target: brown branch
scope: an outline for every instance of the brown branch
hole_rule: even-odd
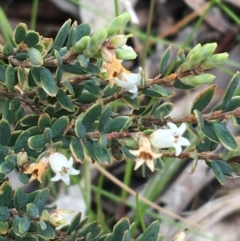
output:
[[[191,153],[183,152],[178,156],[175,155],[175,153],[162,152],[163,157],[170,157],[184,159],[188,158],[192,159],[196,156],[198,156],[198,158],[203,160],[206,161],[217,160],[221,160],[222,158],[221,154],[217,155],[219,154],[213,154],[205,152],[199,153]]]
[[[145,126],[158,125],[166,125],[168,121],[169,122],[172,122],[176,124],[183,123],[183,122],[190,123],[198,123],[198,121],[194,114],[191,114],[187,116],[182,118],[174,118],[168,117],[162,121],[158,119],[156,119],[149,117],[145,119],[143,119],[143,123]],[[209,113],[201,115],[205,121],[217,120],[230,119],[231,114],[232,115],[238,118],[240,118],[240,107],[228,112],[223,112],[219,110]],[[135,117],[136,121],[138,118],[139,117]]]

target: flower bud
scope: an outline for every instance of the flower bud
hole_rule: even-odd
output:
[[[190,76],[185,77],[180,79],[182,83],[187,84],[185,85],[197,86],[205,84],[208,84],[212,82],[215,78],[215,76],[214,75],[205,73],[205,74]]]
[[[205,69],[209,69],[215,67],[215,66],[223,64],[227,59],[229,55],[225,52],[226,53],[221,53],[213,55],[207,59],[202,63],[202,67],[205,71]]]
[[[94,56],[100,49],[105,41],[106,41],[107,37],[107,32],[105,28],[101,28],[97,30],[90,39],[90,40],[87,45],[85,52],[85,54],[84,54],[86,58]]]
[[[28,156],[27,152],[23,151],[20,151],[17,155],[17,162],[18,166],[22,166],[26,164],[28,161]]]
[[[114,50],[114,51],[116,55],[117,59],[122,60],[131,60],[136,58],[137,56],[136,52],[134,51],[132,47],[124,45],[122,48],[118,48]]]
[[[116,35],[109,39],[109,41],[113,46],[115,48],[119,48],[126,44],[126,43],[128,39],[128,38],[133,36],[133,34],[123,35],[125,34],[119,34],[121,35]]]
[[[129,21],[131,17],[129,13],[126,12],[118,16],[109,22],[106,27],[105,27],[108,34],[108,36],[110,36],[119,32],[120,29],[126,25]]]
[[[210,43],[203,45],[201,49],[202,54],[204,57],[205,58],[209,57],[213,54],[217,47],[217,43]]]
[[[176,234],[174,237],[173,241],[186,241],[186,234],[183,232],[179,232],[181,233]]]
[[[86,49],[87,45],[91,38],[89,37],[91,36],[85,36],[83,37],[73,45],[70,49],[71,54],[78,54],[82,52],[82,51]]]
[[[43,65],[43,58],[41,52],[37,49],[33,47],[29,48],[28,52],[28,56],[31,63],[34,67],[39,67]]]
[[[68,219],[69,217],[73,215],[70,215],[74,213],[75,212],[71,210],[61,209],[56,209],[51,212],[49,217],[49,221],[52,225],[56,227],[70,223],[68,221]]]
[[[181,64],[179,68],[180,72],[184,72],[191,69],[191,62],[187,61],[186,61],[182,64]]]
[[[102,47],[101,50],[101,55],[104,61],[108,63],[110,63],[114,60],[112,59],[116,57],[114,51],[111,49],[105,48],[107,47]]]
[[[199,52],[199,51],[201,48],[201,44],[196,44],[198,45],[194,46],[194,48],[190,50],[186,57],[186,60],[189,60],[192,56],[194,53]]]

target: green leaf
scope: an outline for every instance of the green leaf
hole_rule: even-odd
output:
[[[29,148],[28,143],[28,138],[31,136],[29,131],[27,130],[25,131],[23,131],[18,137],[15,143],[14,148],[15,153],[17,153],[21,151],[22,151],[22,149],[26,151],[28,154],[29,155],[33,155],[35,154],[35,150],[34,152],[33,150]]]
[[[82,24],[78,25],[76,29],[77,34],[76,38],[77,36],[77,40],[80,40],[82,37],[90,35],[91,31],[90,25],[87,23],[80,23]]]
[[[24,41],[25,36],[27,32],[27,27],[25,23],[19,23],[16,27],[13,33],[13,37],[16,43],[19,44]]]
[[[0,206],[7,206],[9,205],[11,200],[12,200],[12,188],[9,182],[7,181],[6,181],[2,183],[0,187]]]
[[[158,235],[160,228],[160,224],[158,220],[156,221],[155,221],[148,226],[142,235],[141,235],[135,240],[138,241],[157,241],[159,236]]]
[[[54,52],[55,57],[56,57],[58,62],[58,66],[56,71],[56,75],[55,77],[57,84],[60,84],[62,80],[63,70],[63,65],[61,57],[58,51],[56,49]]]
[[[29,30],[26,35],[24,39],[24,41],[29,48],[36,46],[40,41],[40,35],[36,32],[33,30]]]
[[[18,173],[18,178],[23,184],[27,185],[29,182],[29,178],[27,174],[24,174]]]
[[[22,106],[21,105],[19,106],[15,104],[20,103],[18,99],[14,99],[10,100],[6,100],[3,102],[2,111],[2,117],[8,121],[10,125],[15,123],[25,115],[24,110]]]
[[[73,112],[75,111],[75,107],[72,101],[66,93],[61,89],[59,89],[57,94],[56,97],[58,101],[58,102],[62,107],[63,108],[69,111],[69,112]]]
[[[94,143],[93,141],[89,139],[90,140],[84,140],[84,145],[86,149],[89,156],[91,157],[92,161],[96,161],[96,157],[94,153],[94,146],[93,148]]]
[[[52,97],[57,95],[57,86],[52,74],[49,69],[45,68],[42,68],[40,74],[40,78],[42,86],[44,90],[48,95],[52,96]]]
[[[17,163],[17,160],[16,155],[12,154],[9,155],[5,157],[5,161],[0,165],[0,172],[5,173],[3,174],[7,174],[11,172],[12,172],[15,167]]]
[[[119,116],[117,117],[109,120],[109,121],[106,127],[105,126],[105,130],[101,133],[121,132],[119,131],[121,131],[128,128],[131,124],[132,122],[132,118],[125,116]]]
[[[9,223],[7,222],[0,222],[0,235],[5,234],[8,232],[9,228]],[[2,237],[4,236],[0,236],[0,241],[6,241],[8,240]]]
[[[91,106],[85,113],[84,117],[82,119],[82,124],[85,126],[86,130],[87,131],[93,124],[97,119],[101,113],[102,109],[102,103],[100,102],[101,103],[97,103]]]
[[[174,95],[175,94],[171,91],[166,89],[159,85],[154,84],[154,85],[151,86],[153,87],[143,90],[143,94],[147,95],[147,96],[159,98],[164,97],[170,97]]]
[[[222,104],[221,109],[223,111],[229,107],[231,100],[238,85],[240,79],[240,75],[239,72],[236,72],[236,73],[232,78],[228,86],[226,92],[225,90],[225,95],[224,95]]]
[[[66,63],[63,64],[63,70],[66,72],[72,73],[73,74],[82,75],[86,74],[86,70],[85,72],[82,67],[81,67],[79,62],[75,62],[74,64],[70,64]]]
[[[45,144],[45,141],[42,134],[38,134],[40,135],[31,136],[28,140],[28,145],[31,149],[35,149],[38,150],[43,148]]]
[[[91,93],[95,95],[99,95],[100,89],[100,87],[94,83],[88,82],[84,84],[85,89]]]
[[[69,123],[69,118],[67,116],[63,116],[59,118],[53,123],[53,124],[51,128],[52,132],[52,136],[54,137],[59,135],[63,133]]]
[[[131,98],[132,95],[128,94],[124,94],[122,98],[126,104],[130,107],[134,109],[139,109],[140,106],[138,101],[135,97],[135,99]]]
[[[183,83],[179,80],[175,80],[173,83],[173,86],[178,89],[188,90],[189,89],[193,89],[197,87],[195,86],[187,85]]]
[[[49,189],[47,188],[43,188],[45,189],[40,190],[34,199],[33,203],[38,207],[40,213],[41,215],[42,211],[44,208],[48,199],[49,195]]]
[[[45,128],[45,129],[42,135],[43,138],[45,143],[50,143],[52,139],[52,132],[50,128]]]
[[[10,126],[8,122],[6,120],[2,119],[1,121],[0,119],[0,144],[2,145],[6,145],[6,146],[10,143],[11,139],[11,131]]]
[[[41,80],[41,72],[43,68],[44,70],[43,66],[42,68],[38,67],[32,67],[29,72],[28,79],[29,77],[28,82],[30,87],[35,87],[37,85],[41,87],[42,87]]]
[[[211,164],[211,166],[216,177],[222,186],[223,185],[225,184],[225,177],[222,170],[221,165],[220,167],[219,162],[215,161],[212,161]]]
[[[69,229],[67,231],[68,234],[70,234],[75,231],[79,228],[79,226],[81,219],[81,212],[78,213],[73,217],[69,226]]]
[[[230,101],[230,102],[227,108],[224,109],[224,112],[232,111],[233,110],[239,107],[240,107],[240,96],[234,96]],[[214,111],[221,110],[222,106],[222,103],[214,107],[212,111]]]
[[[105,164],[110,164],[111,162],[111,157],[108,150],[106,148],[99,144],[99,142],[95,141],[93,145],[94,150],[94,154],[98,162]]]
[[[237,145],[236,141],[234,137],[229,131],[226,127],[226,125],[222,123],[218,122],[214,122],[213,124],[213,128],[218,138],[224,147],[229,150],[233,151],[237,149]]]
[[[8,219],[10,218],[10,212],[8,208],[3,206],[0,206],[0,214],[1,212],[0,218],[0,222],[4,222],[9,220]]]
[[[217,147],[218,145],[219,144],[210,140],[210,139],[205,137],[203,140],[203,142],[198,144],[196,147],[197,151],[200,152],[214,151]]]
[[[69,147],[73,156],[78,162],[83,163],[84,157],[84,153],[82,145],[80,140],[74,137],[72,137],[71,140],[70,145]]]
[[[198,96],[194,99],[192,108],[191,109],[191,114],[196,109],[200,111],[201,111],[209,104],[212,99],[212,98],[214,95],[217,85],[211,85],[206,89],[200,92]]]
[[[44,113],[40,115],[38,119],[37,125],[42,132],[46,127],[51,127],[52,123],[52,122],[48,113]],[[38,118],[38,115],[37,116]]]
[[[83,23],[79,25],[76,27],[74,22],[70,30],[68,38],[67,45],[66,45],[68,50],[79,40],[83,37],[86,36],[90,35],[90,30],[91,32],[90,26],[89,24]]]
[[[27,233],[30,227],[30,223],[29,219],[25,216],[24,216],[20,218],[19,222],[18,226],[19,224],[19,232],[24,235]]]
[[[46,238],[48,239],[46,240],[50,240],[55,238],[55,232],[53,228],[48,224],[46,224],[46,229],[43,230],[39,224],[38,226],[38,230],[39,234],[45,237]]]
[[[120,219],[115,225],[114,224],[112,236],[112,240],[122,240],[124,236],[125,231],[129,230],[130,228],[130,223],[128,219],[129,218],[124,218]]]
[[[17,83],[16,74],[14,68],[11,66],[7,66],[5,74],[5,84],[7,88],[9,91],[13,91],[14,89],[15,84]]]
[[[161,59],[159,67],[159,72],[161,75],[164,71],[166,67],[170,56],[170,53],[172,46],[171,44],[165,51]]]
[[[90,223],[89,222],[86,226],[85,224],[83,231],[81,231],[78,235],[78,237],[85,237],[89,234],[91,234],[91,239],[89,240],[93,240],[95,239],[99,236],[102,231],[102,229],[98,222],[99,221],[94,221]]]
[[[93,64],[92,64],[89,62],[87,67],[82,69],[87,73],[97,74],[100,73],[100,69],[96,66]]]
[[[110,117],[112,113],[112,109],[110,105],[106,105],[99,120],[99,131],[103,131],[108,124],[108,123],[110,119]]]
[[[2,54],[7,57],[13,54],[14,52],[14,46],[12,44],[8,43],[5,45],[4,46],[2,50]]]
[[[82,54],[80,54],[79,56],[78,54],[78,59],[81,67],[86,68],[87,68],[89,63],[86,57]]]
[[[21,89],[26,90],[29,88],[27,80],[27,74],[25,70],[22,66],[18,66],[17,71],[18,84],[20,85]]]
[[[174,106],[171,102],[166,102],[164,103],[157,108],[154,112],[154,116],[155,118],[159,118],[162,121],[164,121],[165,118],[167,118],[165,117],[169,115],[172,110],[173,110]]]
[[[91,94],[91,93],[85,90],[83,90],[83,91],[79,97],[78,97],[76,101],[83,104],[89,104],[97,100],[100,97],[97,95]]]
[[[60,50],[62,47],[69,33],[71,24],[71,19],[68,19],[61,27],[57,35],[53,44],[52,50],[54,51],[55,50],[60,51]]]
[[[14,204],[17,211],[22,212],[20,211],[25,211],[26,209],[26,203],[25,196],[26,196],[22,188],[19,188],[15,191],[14,196]]]
[[[80,119],[76,119],[78,120],[76,121],[74,130],[77,136],[82,139],[85,138],[86,133],[86,129],[81,120]]]
[[[108,85],[107,84],[103,90],[103,96],[104,98],[107,97],[114,95],[118,90],[118,86],[116,85],[111,88],[109,84]]]
[[[6,67],[5,67],[1,65],[0,66],[0,80],[1,82],[5,82],[5,77]]]
[[[30,219],[34,219],[38,217],[39,215],[39,210],[37,206],[33,203],[28,203],[26,207],[26,209],[27,213],[30,218]]]
[[[197,119],[198,120],[198,124],[201,129],[206,136],[212,141],[219,143],[220,142],[217,135],[216,135],[214,130],[213,128],[213,124],[212,122],[210,123],[206,121],[205,122],[202,116],[201,112],[195,109],[193,112]]]

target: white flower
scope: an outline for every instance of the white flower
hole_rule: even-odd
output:
[[[187,124],[183,123],[178,128],[175,124],[171,123],[166,124],[171,128],[169,129],[159,129],[153,132],[150,136],[150,141],[153,147],[158,148],[167,148],[174,147],[175,149],[175,155],[178,156],[179,156],[182,151],[182,147],[180,146],[189,146],[190,144],[189,140],[183,137],[182,136],[186,129],[186,125]]]
[[[122,76],[123,80],[121,80],[117,78],[114,79],[114,82],[119,86],[127,90],[128,92],[133,93],[132,99],[136,98],[138,94],[138,87],[137,87],[140,83],[141,79],[140,68],[139,69],[139,73],[136,74],[132,73],[122,73]]]
[[[80,173],[80,171],[75,169],[72,167],[73,163],[73,159],[71,156],[69,160],[62,154],[60,153],[55,152],[57,153],[50,154],[49,158],[49,162],[52,169],[55,173],[56,174],[52,179],[51,177],[51,181],[57,181],[61,179],[66,185],[69,185],[70,183],[70,179],[69,175],[76,175]]]
[[[145,163],[149,169],[153,172],[154,170],[154,160],[161,157],[163,155],[159,153],[154,153],[151,148],[151,143],[150,143],[148,138],[146,137],[141,137],[139,140],[139,149],[137,150],[129,150],[129,152],[133,155],[137,157],[136,162],[134,169],[135,170],[136,170],[142,165]]]

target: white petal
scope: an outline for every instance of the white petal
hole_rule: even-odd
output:
[[[68,160],[67,159],[63,154],[59,153],[56,152],[56,153],[51,154],[49,158],[49,162],[53,171],[56,173],[61,171],[63,166],[66,166],[68,164]]]
[[[177,134],[181,136],[182,136],[186,129],[186,125],[187,124],[183,123],[178,127]]]
[[[80,172],[80,170],[77,170],[72,167],[71,167],[68,172],[70,176],[71,175],[78,175]]]
[[[181,154],[182,150],[181,146],[178,144],[174,144],[173,146],[175,149],[175,155],[178,156]]]
[[[170,129],[159,129],[155,131],[150,135],[150,140],[153,147],[158,148],[165,148],[172,147],[173,145],[174,140],[173,135],[174,132]]]
[[[57,181],[61,179],[61,177],[60,173],[57,173],[52,179],[51,177],[51,181]]]
[[[129,151],[132,155],[137,156],[141,153],[140,152],[139,150],[129,150]]]
[[[115,81],[117,85],[128,90],[129,89],[134,88],[135,85],[132,83],[128,83],[130,82],[120,80],[116,78],[115,77]]]
[[[66,174],[61,177],[61,178],[63,182],[67,185],[71,184],[70,183],[70,178],[68,174]]]
[[[141,166],[143,165],[145,161],[143,160],[145,159],[137,159],[134,169],[135,170],[136,170]]]
[[[128,83],[133,83],[131,84],[139,85],[141,80],[141,76],[140,73],[134,74],[136,73],[131,73],[129,74],[123,73],[123,77],[127,80]]]
[[[167,124],[170,128],[171,130],[175,132],[175,130],[176,132],[178,128],[177,125],[173,124],[175,123],[169,122]]]
[[[179,137],[178,140],[178,144],[182,146],[189,146],[191,144],[188,139],[183,137]]]
[[[152,160],[148,160],[150,161],[146,161],[146,164],[149,169],[153,172],[154,172],[154,161]]]

